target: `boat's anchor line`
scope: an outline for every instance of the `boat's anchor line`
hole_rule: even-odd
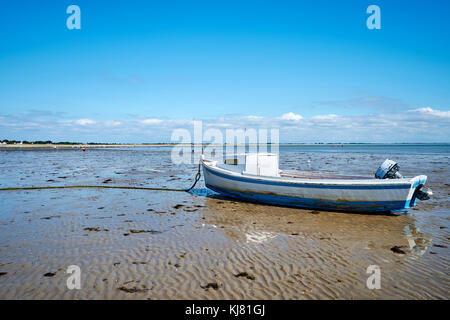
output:
[[[144,187],[122,186],[115,186],[93,185],[83,185],[61,186],[44,186],[22,187],[14,187],[0,188],[0,191],[29,190],[50,189],[66,189],[87,188],[91,188],[114,189],[120,189],[143,190],[161,191],[182,192],[188,192],[192,190],[200,179],[201,177],[201,167],[199,163],[198,171],[195,176],[193,185],[186,189],[167,188],[153,187]]]
[[[192,190],[200,179],[201,177],[201,162],[199,162],[198,166],[198,170],[195,176],[193,185],[190,188],[186,189],[181,190],[184,191],[188,192]]]

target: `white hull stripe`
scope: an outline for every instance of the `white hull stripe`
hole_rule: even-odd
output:
[[[358,189],[362,190],[385,189],[411,189],[411,183],[404,184],[392,185],[364,185],[360,186],[348,185],[350,186],[342,185],[308,184],[295,183],[272,181],[255,179],[224,174],[220,172],[213,170],[204,165],[204,169],[208,171],[209,173],[226,179],[250,183],[271,185],[278,186],[292,187],[299,188],[311,188],[334,189]]]

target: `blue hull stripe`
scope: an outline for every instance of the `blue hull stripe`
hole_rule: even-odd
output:
[[[264,194],[249,192],[242,192],[234,190],[226,189],[206,184],[206,187],[214,191],[231,197],[250,200],[256,202],[280,205],[284,205],[308,209],[324,209],[338,211],[376,212],[386,212],[388,211],[404,209],[407,203],[406,201],[380,201],[372,202],[374,201],[354,202],[341,202],[325,200],[301,198],[295,197],[274,195],[270,194]]]
[[[227,179],[243,182],[261,184],[271,185],[292,187],[301,188],[312,188],[335,189],[354,189],[358,190],[387,189],[410,189],[410,184],[399,185],[367,186],[354,186],[332,185],[308,184],[289,183],[285,182],[272,181],[253,179],[243,177],[239,177],[228,175],[215,171],[211,170],[205,166],[202,167],[211,174]]]

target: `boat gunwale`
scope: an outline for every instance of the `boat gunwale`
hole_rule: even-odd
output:
[[[312,186],[310,187],[319,186],[326,188],[327,186],[332,187],[376,187],[380,188],[387,187],[385,188],[394,187],[401,188],[402,186],[406,189],[411,187],[412,182],[415,178],[389,179],[329,179],[307,178],[276,177],[266,176],[259,176],[239,173],[221,168],[213,165],[214,161],[208,160],[201,160],[202,165],[208,170],[227,176],[236,177],[234,178],[250,180],[249,183],[271,183],[280,183],[288,185],[293,185],[297,187],[302,187],[301,184],[306,185],[305,187]]]

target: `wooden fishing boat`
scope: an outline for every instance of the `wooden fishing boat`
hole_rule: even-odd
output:
[[[403,178],[398,172],[398,164],[388,159],[377,171],[378,179],[356,176],[346,176],[334,174],[279,170],[278,165],[278,155],[269,153],[255,153],[237,156],[226,160],[222,163],[202,157],[201,163],[206,187],[221,194],[248,201],[311,209],[358,212],[387,212],[415,207],[417,199],[426,200],[431,195],[431,191],[425,192],[421,190],[427,179],[426,175],[421,175],[411,178]]]

